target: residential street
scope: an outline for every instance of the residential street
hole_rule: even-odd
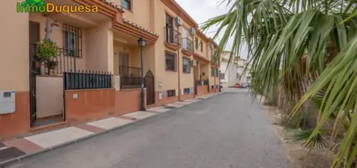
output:
[[[9,167],[18,168],[107,168],[288,168],[288,159],[279,138],[275,135],[270,120],[258,103],[252,100],[246,90],[230,89],[222,94],[157,116],[134,124],[99,136],[27,159]]]

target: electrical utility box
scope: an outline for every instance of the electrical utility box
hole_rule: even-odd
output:
[[[15,108],[15,104],[16,92],[14,91],[0,91],[0,115],[5,114],[7,114],[14,113],[16,109]]]

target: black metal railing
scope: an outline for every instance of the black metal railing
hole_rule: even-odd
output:
[[[67,90],[91,89],[93,89],[112,88],[112,74],[108,73],[108,72],[88,71],[82,71],[78,72],[65,72],[63,73],[64,79],[64,89]]]
[[[141,68],[137,67],[129,66],[125,66],[121,65],[120,67],[119,65],[119,72],[120,76],[133,77],[140,77],[141,75]]]
[[[197,80],[196,83],[197,86],[209,86],[209,80]]]
[[[183,49],[190,51],[194,51],[193,40],[192,40],[189,38],[183,38],[182,41],[182,45]]]
[[[179,30],[178,32],[174,27],[170,26],[166,26],[165,29],[165,39],[167,43],[169,43],[179,45],[180,43],[179,39],[180,39],[179,35],[180,36]]]
[[[203,83],[205,86],[209,86],[209,80],[204,80]]]
[[[125,66],[120,66],[119,68],[120,80],[121,88],[139,88],[141,85],[141,79],[142,81],[141,72],[141,68],[137,67]]]
[[[78,57],[74,56],[70,56],[65,54],[65,50],[64,49],[60,49],[60,51],[59,56],[54,58],[54,59],[57,63],[57,65],[54,69],[54,74],[58,75],[62,75],[64,72],[73,71],[77,71],[77,61]]]
[[[203,84],[201,80],[197,80],[195,81],[197,86],[201,86]]]

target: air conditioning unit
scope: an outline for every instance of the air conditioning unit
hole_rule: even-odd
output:
[[[176,17],[175,19],[176,23],[177,26],[181,26],[182,24],[182,19],[180,17]]]
[[[196,29],[192,27],[190,30],[191,35],[196,35]]]

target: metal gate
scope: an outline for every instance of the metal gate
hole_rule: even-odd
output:
[[[36,43],[40,41],[40,24],[36,22],[29,22],[29,57],[30,55],[29,62],[29,72],[30,92],[30,112],[31,126],[37,118],[36,113],[36,77],[39,73],[39,69],[36,65],[35,57],[36,51]]]

